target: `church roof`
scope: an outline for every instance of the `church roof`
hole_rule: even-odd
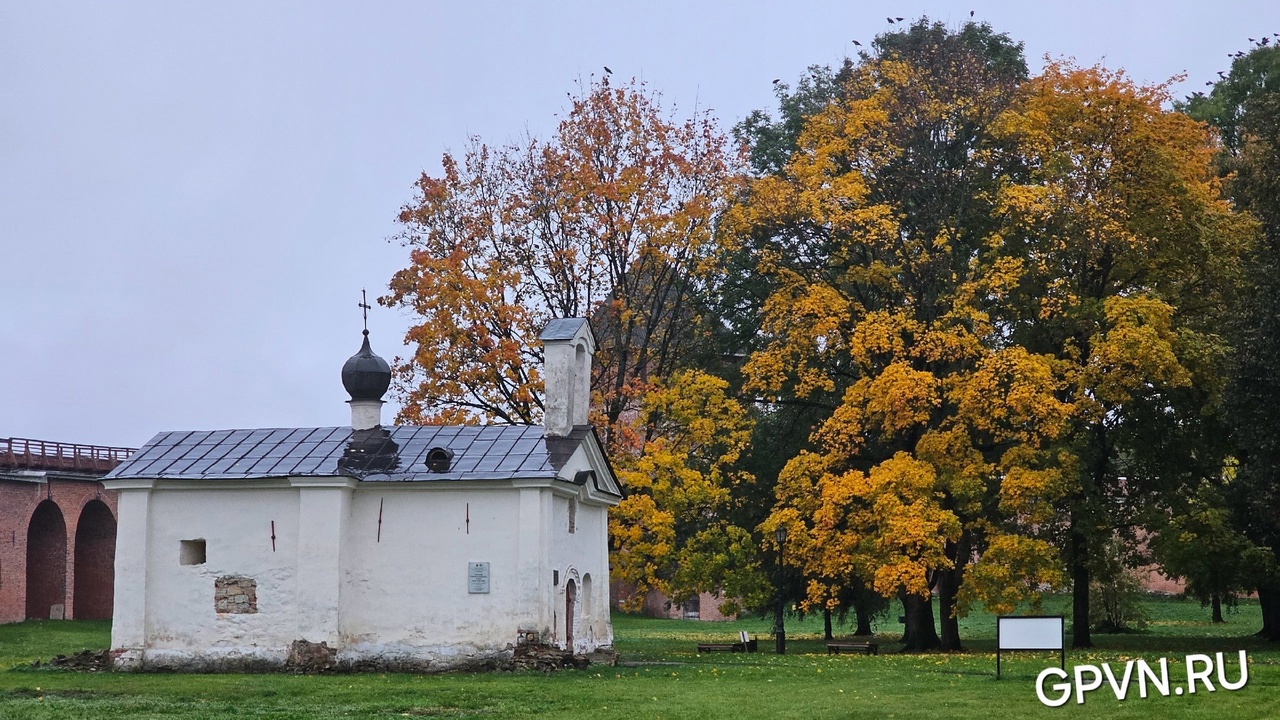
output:
[[[176,431],[159,433],[104,479],[143,478],[206,479],[243,479],[297,476],[336,476],[353,474],[339,469],[339,462],[353,437],[351,427],[323,427],[315,428],[200,431]],[[394,426],[386,429],[399,457],[398,464],[387,471],[363,475],[364,481],[433,481],[532,478],[553,478],[590,431],[589,425],[578,429],[568,438],[544,438],[542,426]],[[434,448],[445,448],[452,452],[448,472],[434,472],[426,466],[427,453]]]
[[[572,340],[584,325],[588,325],[587,330],[591,332],[587,320],[583,318],[558,318],[550,320],[538,338],[543,341],[566,340]]]

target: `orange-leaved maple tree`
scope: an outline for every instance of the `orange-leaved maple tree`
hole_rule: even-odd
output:
[[[680,122],[661,106],[660,97],[638,82],[614,87],[606,77],[581,89],[551,138],[495,147],[473,138],[460,157],[444,154],[441,176],[421,175],[414,200],[402,208],[400,241],[410,250],[410,265],[395,274],[381,303],[410,310],[415,320],[405,339],[413,354],[395,361],[396,387],[402,402],[401,421],[413,423],[478,422],[536,423],[542,413],[539,331],[551,317],[587,317],[598,341],[592,380],[594,419],[604,422],[609,443],[630,442],[614,435],[625,412],[637,410],[640,398],[653,382],[674,372],[701,331],[703,320],[696,297],[710,277],[708,262],[716,250],[713,221],[734,189],[737,158],[707,111]]]

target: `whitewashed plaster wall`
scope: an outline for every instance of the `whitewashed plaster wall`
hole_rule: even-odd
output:
[[[136,565],[145,557],[145,576],[141,584],[122,573],[116,584],[117,619],[113,626],[113,647],[145,647],[147,665],[187,667],[193,663],[234,661],[246,664],[283,662],[297,629],[295,574],[297,566],[298,490],[237,482],[237,491],[213,490],[124,491],[121,495],[131,506],[146,501],[149,532],[141,545],[124,536],[117,540],[117,565]],[[215,578],[230,575],[251,577],[256,581],[257,613],[215,613]],[[183,540],[204,540],[206,562],[184,566],[179,559]],[[128,637],[130,629],[141,625],[144,638]],[[276,538],[274,551],[271,538],[273,520]]]
[[[466,483],[452,489],[442,486],[424,488],[421,483],[367,483],[357,490],[343,550],[339,658],[393,660],[430,654],[443,659],[499,654],[516,641],[521,618],[516,611],[519,594],[519,548],[522,542],[537,542],[539,538],[519,536],[519,493],[508,487],[477,487],[480,483]],[[489,562],[489,593],[469,593],[468,568],[470,562]],[[382,513],[380,540],[378,517]]]
[[[566,622],[568,580],[572,578],[577,589],[578,601],[575,605],[573,648],[565,648],[580,653],[588,653],[599,647],[611,646],[613,642],[608,593],[609,581],[609,558],[607,510],[617,499],[603,497],[589,484],[585,486],[556,483],[548,534],[551,544],[551,564],[561,574],[560,582],[553,590],[553,642],[563,648],[566,635]],[[581,471],[606,472],[604,457],[587,451],[595,444],[583,442],[569,458],[560,472],[563,477],[571,478]],[[569,501],[577,500],[575,533],[568,533]],[[585,598],[588,576],[590,580],[590,599]]]
[[[586,652],[613,643],[608,611],[607,507],[577,485],[539,480],[450,483],[359,483],[349,478],[297,478],[286,480],[161,482],[153,491],[146,480],[120,494],[121,530],[117,545],[116,617],[111,646],[124,654],[122,664],[193,669],[282,664],[293,641],[325,642],[338,651],[337,661],[442,668],[507,655],[522,631],[563,645],[565,589],[571,577],[578,588],[573,651]],[[229,575],[249,577],[257,582],[257,613],[215,613],[214,579]],[[467,573],[469,562],[489,562],[489,594],[469,593]],[[207,560],[198,566],[179,562],[182,540],[204,540]],[[576,533],[568,534],[568,498],[577,495]],[[584,586],[589,575],[592,588],[588,606]]]
[[[581,493],[574,493],[572,499],[576,501],[575,533],[568,533],[570,497],[559,494],[553,499],[550,529],[552,568],[559,572],[559,583],[555,588],[553,642],[562,646],[566,636],[567,592],[570,579],[575,583],[576,597],[573,639],[575,652],[584,653],[613,643],[608,603],[608,574],[607,553],[598,552],[603,541],[607,550],[607,529],[606,508],[585,502]],[[589,581],[590,598],[586,590]]]

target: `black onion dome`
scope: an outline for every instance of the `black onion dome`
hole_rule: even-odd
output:
[[[387,362],[372,352],[368,338],[368,334],[366,330],[363,343],[359,352],[347,360],[343,367],[341,376],[343,385],[353,400],[380,400],[387,390],[391,380],[391,371]]]

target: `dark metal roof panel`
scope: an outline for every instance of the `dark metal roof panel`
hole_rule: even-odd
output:
[[[106,479],[139,478],[204,479],[210,480],[300,476],[335,476],[348,474],[337,469],[353,433],[349,427],[325,427],[177,432],[161,433],[108,475]],[[362,476],[365,481],[445,481],[553,477],[569,446],[581,441],[581,435],[548,443],[540,426],[390,426],[388,441],[397,445],[399,462],[392,470]],[[434,447],[448,448],[454,455],[448,472],[430,472],[425,463],[427,453]]]
[[[588,322],[583,318],[560,318],[549,321],[540,335],[540,340],[570,340],[574,338],[581,327]]]

